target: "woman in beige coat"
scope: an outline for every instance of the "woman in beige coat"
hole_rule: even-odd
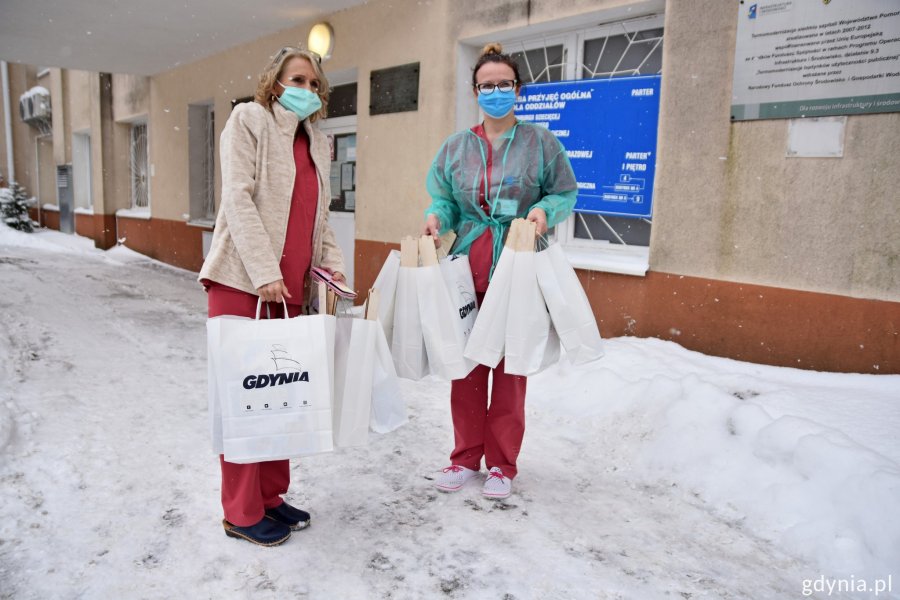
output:
[[[283,300],[291,317],[297,316],[308,303],[308,274],[312,265],[331,271],[335,280],[344,281],[343,256],[328,222],[330,195],[330,147],[327,137],[311,125],[326,114],[329,86],[314,52],[284,47],[261,75],[254,101],[235,106],[221,136],[222,197],[211,247],[198,278],[208,291],[208,317],[227,315],[254,317],[259,298],[267,303],[262,316],[283,317]],[[278,545],[289,538],[292,530],[302,529],[310,523],[310,514],[287,504],[282,498],[290,483],[289,460],[244,464],[229,463],[220,455],[225,534],[261,545]]]

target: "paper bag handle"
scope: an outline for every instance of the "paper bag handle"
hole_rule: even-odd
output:
[[[422,266],[432,266],[438,264],[437,252],[434,243],[434,238],[425,234],[419,238],[418,246],[419,256],[421,258]]]
[[[375,288],[370,288],[367,297],[365,304],[365,311],[364,316],[366,320],[377,320],[379,308],[379,291]]]
[[[536,222],[521,219],[520,221],[516,250],[521,252],[534,251],[536,239]]]
[[[261,309],[263,301],[259,296],[256,311],[255,320],[259,320],[261,313]],[[288,313],[288,309],[286,301],[283,296],[282,301],[284,312],[284,319],[288,319],[289,317]]]
[[[418,267],[418,260],[419,244],[418,240],[410,236],[401,239],[401,267]]]

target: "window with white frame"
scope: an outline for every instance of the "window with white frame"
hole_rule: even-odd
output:
[[[214,108],[211,102],[205,104],[189,105],[188,110],[189,138],[189,173],[190,217],[193,222],[214,222],[216,214],[215,191],[215,117]]]
[[[147,127],[147,123],[136,123],[131,126],[130,139],[131,190],[132,194],[132,209],[149,209],[150,198],[149,193],[149,159]]]
[[[523,84],[592,78],[605,78],[660,74],[662,65],[663,15],[655,15],[594,27],[504,42],[504,50],[512,55],[518,64]],[[625,269],[621,272],[644,272],[646,268],[652,222],[652,218],[635,218],[575,211],[574,215],[557,227],[556,236],[567,248],[588,257],[581,266],[591,267],[591,256],[614,254],[620,257],[632,257],[643,264],[643,268]]]

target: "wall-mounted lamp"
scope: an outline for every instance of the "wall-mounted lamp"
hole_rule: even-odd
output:
[[[334,44],[334,31],[328,23],[322,22],[314,25],[309,34],[307,44],[308,49],[320,55],[323,61],[331,57]]]

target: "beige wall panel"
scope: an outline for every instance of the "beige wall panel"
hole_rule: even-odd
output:
[[[63,69],[51,68],[47,77],[48,87],[51,94],[52,116],[53,158],[56,165],[61,165],[67,162],[66,142],[68,127],[66,93],[67,95],[66,84]]]
[[[900,253],[900,230],[896,191],[900,185],[900,137],[886,133],[900,130],[900,113],[848,117],[843,158],[786,158],[789,120],[761,120],[731,124],[729,115],[737,5],[711,0],[692,0],[670,5],[667,15],[653,232],[651,247],[651,270],[886,300],[900,300],[898,257]]]
[[[160,85],[156,80],[152,80],[150,87],[150,104],[151,108],[148,131],[149,139],[150,183],[150,198],[151,212],[155,218],[175,220],[187,220],[189,215],[188,154],[188,115],[187,104],[184,100],[184,87]]]
[[[91,99],[90,86],[92,74],[86,71],[74,71],[65,71],[68,78],[68,91],[66,100],[68,105],[69,123],[71,131],[75,133],[89,132],[91,125]]]
[[[91,128],[92,189],[95,214],[114,214],[116,210],[131,207],[129,151],[130,137],[129,125],[116,123],[113,118],[113,104],[110,91],[105,87],[111,84],[112,76],[90,73],[89,81]]]
[[[726,207],[721,224],[720,273],[727,279],[870,298],[900,300],[900,208],[898,204],[900,184],[900,137],[882,134],[888,131],[900,131],[900,114],[850,116],[846,124],[844,158],[785,158],[788,120],[775,120],[736,124],[733,128],[735,163],[743,166],[726,174]]]
[[[112,176],[110,182],[112,186],[112,195],[107,190],[107,197],[112,203],[111,211],[107,205],[107,212],[113,212],[121,208],[130,208],[132,204],[131,175],[130,153],[131,137],[130,124],[114,123],[112,129],[113,151],[111,157],[107,162],[111,164]],[[151,211],[153,202],[153,183],[151,179],[150,193],[151,197]],[[151,149],[153,143],[151,138],[150,144]]]
[[[731,84],[737,4],[710,0],[687,0],[670,7],[666,13],[659,127],[650,264],[652,270],[689,274],[705,277],[719,277],[717,255],[720,250],[721,221],[729,218],[724,204],[726,172],[738,166],[729,156]]]
[[[10,107],[12,116],[13,152],[14,156],[16,180],[26,188],[26,193],[33,195],[37,194],[38,182],[36,131],[21,120],[19,109],[19,97],[32,87],[38,84],[35,67],[8,62],[10,85]],[[0,169],[6,172],[6,159],[0,165]],[[5,152],[5,137],[3,143]]]
[[[103,119],[105,114],[107,121],[111,119],[111,105],[102,107],[103,98],[101,91],[102,80],[99,73],[88,73],[86,88],[88,95],[87,101],[91,141],[91,164],[92,208],[97,215],[106,213],[106,183],[108,178],[103,164],[105,139]]]
[[[54,160],[54,156],[55,150],[52,137],[48,136],[38,138],[36,143],[38,166],[37,164],[38,176],[37,186],[30,191],[30,194],[36,196],[40,206],[47,204],[58,205],[56,183],[56,176]]]
[[[149,77],[115,74],[112,76],[113,94],[113,116],[116,121],[130,121],[146,117],[150,108],[150,81]]]

